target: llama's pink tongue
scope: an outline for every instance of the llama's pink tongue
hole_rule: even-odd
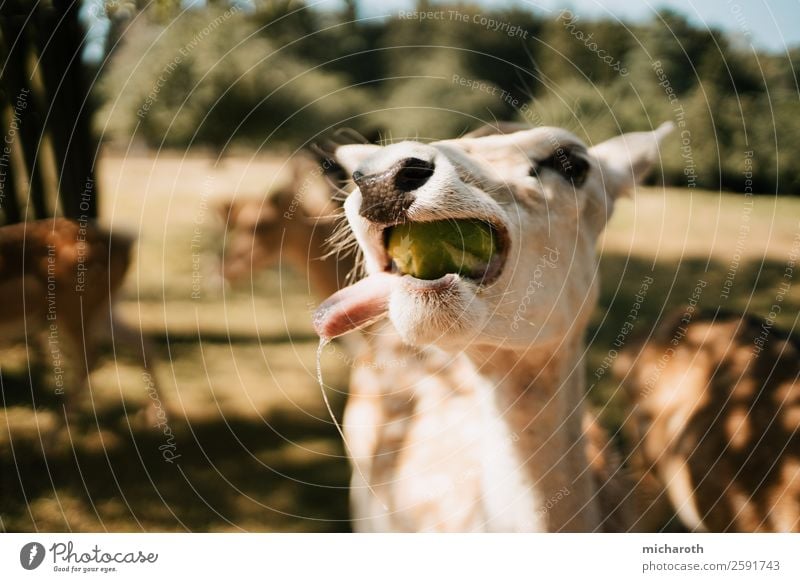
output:
[[[383,317],[388,311],[388,305],[392,282],[396,277],[387,273],[380,273],[371,275],[353,284],[338,291],[322,303],[315,312],[313,318],[313,325],[318,335],[324,339],[329,339],[343,335]]]

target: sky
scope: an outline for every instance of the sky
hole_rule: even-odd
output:
[[[746,45],[753,44],[756,48],[776,52],[783,52],[788,47],[800,45],[800,0],[470,0],[470,3],[488,7],[524,7],[539,13],[556,15],[565,8],[583,19],[608,18],[631,21],[645,21],[650,19],[658,9],[668,7],[686,16],[698,26],[712,26],[720,28]],[[101,58],[103,53],[103,38],[108,28],[108,24],[103,17],[102,0],[85,0],[83,13],[90,27],[89,40],[84,55],[85,60],[95,61]],[[360,15],[366,17],[395,15],[401,10],[411,10],[416,4],[415,0],[358,0]],[[309,5],[333,9],[342,7],[341,0],[307,0]],[[205,0],[182,0],[184,5],[203,5]],[[245,6],[253,0],[237,0]]]
[[[697,25],[718,27],[758,48],[778,52],[784,51],[786,47],[800,44],[800,0],[560,0],[472,0],[477,4],[489,7],[504,7],[509,6],[528,7],[537,12],[556,14],[566,8],[583,18],[613,18],[638,21],[650,19],[658,8],[669,7],[686,16]],[[414,0],[360,0],[361,16],[373,16],[411,9],[415,4]]]

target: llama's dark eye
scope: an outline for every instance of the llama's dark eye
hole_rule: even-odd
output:
[[[566,147],[558,147],[548,158],[534,162],[529,172],[531,176],[538,176],[543,169],[549,169],[554,170],[576,187],[580,187],[585,182],[590,166],[588,160],[582,155],[573,149]]]

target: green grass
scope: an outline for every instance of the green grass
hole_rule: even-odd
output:
[[[165,463],[161,451],[166,435],[144,425],[139,414],[148,400],[134,346],[119,346],[117,359],[108,347],[84,402],[82,420],[64,430],[57,421],[61,405],[46,377],[33,366],[34,386],[31,391],[24,349],[7,349],[0,359],[6,408],[0,415],[0,531],[136,531],[208,530],[215,531],[347,531],[347,490],[349,470],[339,438],[326,413],[314,375],[316,343],[310,324],[307,284],[295,274],[273,270],[260,275],[252,288],[225,291],[214,278],[222,226],[213,211],[202,207],[228,192],[255,195],[266,190],[278,166],[270,159],[231,158],[217,168],[203,158],[106,158],[100,172],[105,222],[139,234],[138,258],[124,289],[117,314],[129,323],[140,326],[159,354],[154,366],[179,462]],[[635,332],[646,332],[668,309],[685,304],[698,278],[708,282],[699,304],[710,307],[720,304],[720,290],[737,247],[744,197],[701,192],[641,190],[635,200],[621,200],[601,246],[601,298],[590,328],[587,366],[591,397],[612,429],[622,420],[622,404],[610,375],[594,378],[645,275],[656,280],[641,308]],[[724,301],[729,308],[764,314],[772,303],[800,217],[800,200],[757,196],[730,298]],[[328,351],[323,362],[326,383],[332,387],[337,416],[341,419],[348,369],[342,351]],[[779,323],[789,327],[800,306],[800,288],[791,287]],[[198,250],[204,282],[200,299],[192,299],[193,251]]]

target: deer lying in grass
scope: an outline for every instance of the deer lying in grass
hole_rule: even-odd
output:
[[[662,488],[652,501],[658,504],[663,495],[686,527],[696,531],[779,532],[800,531],[800,354],[798,342],[765,325],[763,318],[728,316],[694,318],[682,313],[669,317],[656,328],[650,341],[628,347],[620,356],[616,369],[634,405],[631,426],[635,448],[645,479],[653,478]]]
[[[252,276],[255,272],[278,264],[289,267],[299,274],[307,276],[313,292],[323,297],[332,294],[344,285],[354,266],[352,254],[330,254],[329,241],[335,237],[337,224],[335,219],[342,208],[334,198],[335,190],[328,182],[319,163],[309,156],[299,155],[291,160],[292,179],[289,185],[278,188],[264,199],[227,200],[219,208],[219,212],[226,225],[226,239],[222,264],[223,278],[233,284]]]
[[[111,305],[129,267],[132,239],[117,233],[111,234],[95,226],[61,218],[56,218],[16,224],[0,228],[0,324],[5,341],[24,341],[29,351],[37,351],[39,341],[44,339],[44,368],[51,371],[56,393],[64,396],[65,409],[70,415],[76,412],[88,375],[96,365],[98,338],[109,321]],[[114,331],[128,335],[126,327],[115,325]]]
[[[351,381],[344,426],[354,471],[351,494],[354,528],[363,531],[625,531],[631,522],[625,480],[604,435],[585,409],[584,333],[597,296],[595,244],[620,194],[634,187],[657,158],[659,140],[671,130],[666,125],[653,132],[627,134],[589,148],[566,130],[544,127],[507,134],[465,138],[431,143],[403,142],[387,146],[349,145],[338,148],[336,158],[352,175],[357,187],[346,199],[344,214],[364,256],[368,276],[325,300],[314,316],[315,327],[322,338],[333,338],[372,323]]]

